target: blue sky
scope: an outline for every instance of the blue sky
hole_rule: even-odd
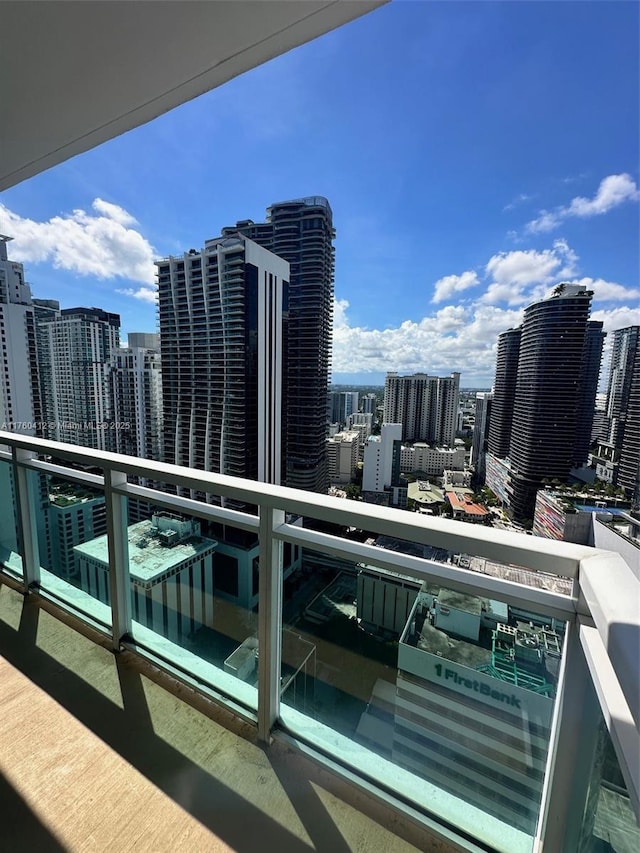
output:
[[[269,202],[316,194],[330,198],[337,232],[334,382],[381,383],[386,370],[445,372],[460,370],[462,387],[491,385],[497,333],[519,322],[523,308],[562,280],[583,281],[595,291],[593,313],[609,330],[640,322],[639,193],[639,5],[634,2],[394,2],[342,28],[254,70],[144,126],[1,194],[0,231],[14,236],[10,256],[23,262],[35,296],[59,299],[64,307],[92,304],[122,314],[122,332],[155,330],[152,259],[196,247],[239,218],[262,219]]]

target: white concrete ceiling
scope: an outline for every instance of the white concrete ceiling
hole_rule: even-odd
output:
[[[384,4],[385,0],[190,0],[100,0],[37,2],[32,0],[2,0],[0,14],[0,191],[143,123],[265,61]]]

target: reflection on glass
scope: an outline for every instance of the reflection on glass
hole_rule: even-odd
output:
[[[152,506],[130,502],[128,531],[130,583],[134,639],[154,652],[195,673],[200,679],[252,708],[257,708],[258,652],[258,546],[257,535]]]
[[[593,762],[589,791],[582,828],[582,835],[579,847],[579,853],[636,853],[640,848],[640,827],[637,822],[630,801],[625,782],[603,717],[599,713],[599,734]]]
[[[2,503],[0,511],[0,565],[17,574],[22,574],[22,560],[19,534],[18,529],[16,505],[16,494],[12,464],[3,460],[0,464],[0,492]]]
[[[304,551],[301,571],[284,585],[284,650],[296,637],[298,676],[283,683],[283,719],[287,727],[300,718],[286,713],[289,706],[381,757],[379,773],[392,766],[415,775],[414,799],[419,802],[424,780],[448,793],[513,829],[504,849],[530,849],[540,805],[555,694],[564,635],[564,624],[485,598],[464,594],[431,583],[422,583],[401,574]],[[434,805],[425,798],[422,806],[431,809]]]
[[[108,557],[106,508],[103,490],[56,476],[35,473],[34,492],[36,496],[38,539],[42,586],[105,624],[110,624]]]

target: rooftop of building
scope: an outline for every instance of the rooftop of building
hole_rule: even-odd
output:
[[[408,484],[408,489],[407,494],[408,498],[422,504],[427,505],[441,503],[444,501],[444,492],[440,487],[428,480],[419,480]]]
[[[176,573],[186,560],[212,552],[219,544],[214,540],[193,534],[172,546],[165,544],[153,524],[152,520],[144,520],[128,527],[129,559],[130,574],[132,581],[147,584],[157,583]],[[108,565],[108,549],[107,536],[103,535],[73,548],[78,555]]]
[[[507,605],[501,602],[457,592],[449,589],[423,585],[410,614],[400,642],[461,665],[539,693],[550,695],[557,680],[562,641],[553,626],[515,618]],[[455,608],[481,618],[484,613],[496,625],[495,630],[481,629],[477,641],[460,637],[435,625],[430,617],[430,610],[436,599],[443,608]],[[527,654],[527,649],[538,649],[540,658]]]
[[[607,512],[615,515],[629,513],[630,503],[619,495],[607,495],[605,491],[589,488],[577,491],[570,488],[542,489],[539,494],[545,499],[555,502],[562,506],[585,512]]]
[[[490,514],[488,509],[472,501],[468,494],[459,489],[446,492],[446,498],[451,505],[454,511],[458,510],[463,511],[466,515],[483,516],[487,516]]]
[[[477,615],[481,614],[483,607],[483,600],[476,596],[448,589],[440,589],[438,596],[440,603],[448,607]]]
[[[89,491],[85,491],[77,487],[69,488],[61,487],[61,488],[53,486],[49,494],[49,500],[51,505],[57,508],[62,509],[95,500],[104,500],[102,495]]]
[[[418,441],[411,443],[403,443],[402,448],[403,450],[408,449],[415,449],[430,450],[447,453],[453,453],[460,449],[464,444],[463,440],[459,445],[456,439],[456,446],[452,447],[445,445],[430,444],[426,442]]]
[[[445,632],[432,626],[429,622],[425,621],[415,644],[417,648],[451,661],[474,669],[491,663],[491,650],[464,640],[453,638]]]

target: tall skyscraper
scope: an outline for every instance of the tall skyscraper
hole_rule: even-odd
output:
[[[515,396],[520,348],[521,328],[512,328],[499,335],[498,340],[496,363],[496,368],[491,415],[488,438],[488,451],[497,458],[506,458],[509,454],[513,416],[513,409]]]
[[[611,483],[622,486],[629,497],[636,501],[640,500],[640,326],[631,326],[613,332],[610,369],[607,398],[606,440],[600,443],[598,454],[602,453],[610,459],[612,472]]]
[[[115,367],[113,375],[115,410],[115,432],[117,452],[155,460],[162,460],[163,440],[162,381],[159,335],[150,333],[128,333],[128,347],[117,350],[115,354]]]
[[[35,321],[30,288],[25,282],[23,264],[8,259],[7,244],[12,238],[0,234],[0,344],[1,348],[0,371],[0,429],[32,435],[36,434],[36,426],[42,418],[35,348]],[[18,532],[15,512],[16,500],[15,485],[11,465],[3,461],[0,465],[0,493],[3,497],[3,504],[0,513],[0,552],[2,561],[18,569]]]
[[[591,436],[596,405],[596,399],[604,341],[606,336],[602,321],[589,321],[587,325],[581,375],[580,380],[581,384],[580,388],[573,462],[575,467],[581,467],[587,464],[591,442]]]
[[[588,322],[592,293],[581,285],[563,284],[558,286],[551,297],[530,306],[525,310],[516,360],[515,335],[501,335],[498,349],[499,361],[496,374],[495,392],[488,451],[504,450],[504,436],[510,431],[508,456],[509,460],[509,502],[515,518],[521,521],[533,518],[536,493],[546,478],[564,482],[583,452],[584,436],[590,436],[598,378],[603,336],[601,324]],[[512,387],[513,375],[507,373],[506,363],[517,366],[512,422],[508,423],[508,403],[504,389]],[[499,388],[503,396],[500,422],[493,424]]]
[[[190,467],[273,483],[281,482],[281,419],[285,362],[287,299],[289,264],[243,235],[235,234],[208,240],[200,253],[193,250],[181,257],[172,257],[157,261],[164,423],[164,461]],[[183,494],[202,500],[212,500],[205,493],[182,490]]]
[[[487,448],[487,440],[492,408],[493,396],[493,392],[477,392],[475,402],[475,417],[472,440],[471,453],[471,463],[474,467],[476,479],[480,483],[484,482],[485,470],[485,456]]]
[[[12,238],[0,234],[0,339],[2,350],[0,365],[0,423],[1,429],[35,435],[35,423],[40,421],[42,417],[36,354],[36,336],[34,311],[30,288],[25,282],[23,265],[8,259],[7,244]]]
[[[332,328],[335,233],[329,201],[320,195],[272,204],[267,210],[267,220],[264,224],[245,219],[222,231],[223,236],[240,232],[286,261],[290,266],[288,339],[286,347],[285,368],[287,375],[286,404],[284,412],[283,451],[285,458],[284,482],[287,486],[326,494],[328,486],[328,475],[326,449],[326,411]]]
[[[640,350],[637,350],[634,362],[634,366],[627,407],[625,431],[620,453],[618,484],[636,504],[640,504]]]
[[[403,440],[443,444],[453,446],[456,434],[456,426],[459,398],[459,373],[453,373],[448,377],[436,377],[421,373],[408,376],[400,376],[393,371],[386,375],[384,399],[384,423],[402,424]]]
[[[107,451],[116,451],[115,409],[113,379],[115,353],[119,345],[120,316],[97,308],[74,308],[57,310],[53,301],[37,300],[37,339],[42,388],[45,393],[43,400],[43,419],[47,426],[44,437]]]
[[[640,350],[640,326],[631,326],[613,332],[612,339],[610,369],[607,396],[607,441],[619,450],[623,444],[634,371],[637,370],[637,357]]]

